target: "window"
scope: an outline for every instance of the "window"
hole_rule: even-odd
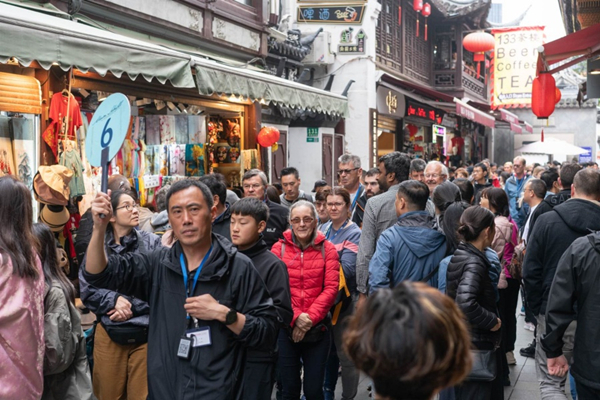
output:
[[[250,6],[254,5],[252,3],[252,0],[233,0],[235,1],[242,4]]]

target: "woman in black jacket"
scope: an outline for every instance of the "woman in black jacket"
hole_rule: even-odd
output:
[[[466,381],[455,389],[456,399],[476,399],[480,400],[495,399],[503,399],[503,388],[501,380],[501,355],[499,350],[501,321],[498,317],[494,287],[489,274],[491,266],[484,253],[486,247],[490,246],[495,234],[494,216],[492,212],[479,206],[474,206],[467,209],[461,217],[458,232],[462,239],[448,266],[447,275],[447,295],[453,298],[466,317],[469,323],[474,347],[481,350],[495,350],[496,356],[496,377],[492,382]]]

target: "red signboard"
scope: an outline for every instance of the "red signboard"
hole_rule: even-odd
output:
[[[510,123],[511,131],[515,132],[516,133],[521,134],[522,132],[522,127],[520,125],[512,123]]]
[[[503,109],[500,109],[500,113],[501,119],[512,124],[519,124],[519,118],[514,114],[507,111]]]
[[[456,113],[461,116],[468,119],[480,124],[491,128],[495,128],[495,118],[460,101],[455,100],[456,104]]]
[[[421,118],[429,120],[429,121],[441,124],[442,117],[434,108],[408,101],[407,103],[406,116]]]

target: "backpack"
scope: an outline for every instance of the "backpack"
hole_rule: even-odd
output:
[[[526,249],[525,246],[525,242],[521,241],[518,245],[514,247],[514,251],[510,263],[506,266],[513,279],[520,281],[522,278],[522,267]]]
[[[331,321],[332,325],[336,325],[338,319],[341,312],[345,311],[349,307],[352,302],[350,291],[349,291],[341,263],[340,262],[339,275],[339,285],[338,292],[335,299],[334,304],[330,310],[331,316]],[[326,261],[325,252],[325,248],[324,243],[321,247],[321,253],[325,264]],[[285,242],[282,242],[281,253],[281,259],[283,260],[284,255],[285,251]],[[325,274],[324,277],[325,280]]]

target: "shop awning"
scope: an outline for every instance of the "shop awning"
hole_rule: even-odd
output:
[[[4,111],[20,113],[35,114],[41,114],[42,110],[42,100],[40,84],[38,80],[33,77],[27,76],[0,72],[0,111]]]
[[[146,42],[133,39],[65,19],[48,15],[23,8],[0,3],[0,63],[6,63],[12,56],[26,67],[36,60],[44,69],[49,69],[53,64],[58,65],[64,70],[74,67],[84,72],[92,70],[103,76],[109,71],[119,78],[125,72],[132,80],[141,75],[148,81],[155,79],[163,84],[168,80],[176,87],[195,87],[189,55]]]
[[[348,102],[346,97],[277,77],[264,73],[226,65],[200,58],[194,57],[193,62],[196,72],[196,81],[200,94],[208,96],[215,94],[242,96],[257,102],[263,100],[268,104],[272,104],[343,117],[348,116]]]
[[[538,54],[537,72],[546,71],[554,73],[597,55],[600,55],[600,24],[596,24],[588,28],[579,31],[543,45],[543,50]],[[569,62],[553,68],[552,65],[573,57],[578,57]]]
[[[453,100],[456,104],[456,114],[473,121],[479,124],[493,128],[495,127],[495,118],[475,108],[456,98]]]
[[[521,134],[522,132],[522,128],[519,122],[519,117],[514,114],[506,110],[502,109],[500,109],[500,114],[501,120],[508,122],[510,124],[510,128],[513,132]]]

